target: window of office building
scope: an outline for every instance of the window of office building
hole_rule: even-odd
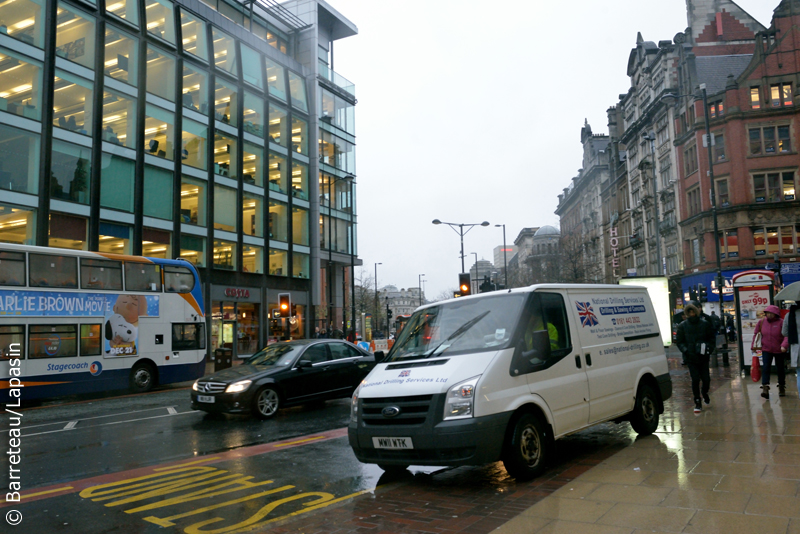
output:
[[[284,67],[273,61],[265,57],[265,61],[269,94],[274,97],[286,102],[286,84],[285,71]]]
[[[197,267],[206,267],[206,260],[205,247],[206,239],[203,237],[187,234],[181,234],[181,250],[180,257],[188,261]]]
[[[688,203],[687,208],[690,216],[698,214],[701,210],[701,206],[700,191],[699,187],[696,187],[691,190],[687,192],[687,197]]]
[[[214,152],[214,172],[219,175],[233,179],[237,179],[238,175],[237,162],[237,139],[224,134],[217,131],[215,135]]]
[[[0,189],[9,190],[38,195],[39,162],[40,158],[40,135],[0,124]]]
[[[354,115],[354,106],[342,98],[321,87],[318,88],[319,94],[319,100],[321,107],[321,113],[320,120],[328,124],[334,125],[351,134],[355,134]],[[664,130],[668,138],[668,130],[665,126]]]
[[[264,272],[263,267],[263,252],[264,248],[259,246],[245,244],[243,247],[243,272],[256,273],[260,274]]]
[[[772,202],[791,201],[795,199],[795,181],[794,172],[790,172],[758,174],[753,175],[753,189],[755,202]]]
[[[103,153],[101,160],[101,187],[100,200],[103,207],[129,212],[133,211],[135,161],[118,156]]]
[[[204,125],[188,119],[184,117],[182,124],[182,144],[181,155],[183,164],[198,168],[198,169],[207,170],[207,156],[208,128]]]
[[[281,202],[274,200],[270,200],[269,205],[269,238],[274,240],[286,242],[288,235],[288,207],[286,203]]]
[[[291,71],[288,71],[289,85],[290,89],[291,101],[292,106],[304,112],[308,112],[305,80],[299,75]]]
[[[171,259],[172,253],[171,232],[152,228],[143,228],[142,256],[149,257]]]
[[[138,85],[137,70],[138,63],[137,61],[138,39],[108,24],[105,30],[105,55],[104,66],[106,75],[134,86]]]
[[[723,134],[714,134],[714,140],[715,144],[713,148],[714,158],[715,162],[724,161],[726,157],[725,138]]]
[[[181,223],[192,224],[204,227],[206,226],[206,213],[207,183],[204,181],[188,177],[184,175],[181,181]]]
[[[307,209],[296,207],[292,207],[292,242],[295,244],[309,246],[309,213]]]
[[[236,232],[236,217],[238,209],[237,192],[235,189],[216,185],[214,187],[214,228],[232,232]]]
[[[71,74],[57,70],[54,80],[53,120],[55,126],[71,131],[91,136],[92,130],[93,102],[93,87],[92,83]]]
[[[136,149],[136,99],[111,91],[104,91],[103,104],[103,128],[102,137],[104,141]]]
[[[151,104],[146,104],[145,129],[144,135],[145,145],[148,154],[172,161],[174,157],[174,114]]]
[[[791,106],[793,103],[792,83],[785,83],[775,84],[771,86],[771,103],[772,107]]]
[[[262,187],[263,185],[262,175],[263,171],[263,149],[250,143],[243,142],[243,182],[248,184],[255,185]]]
[[[239,113],[238,100],[238,90],[235,85],[223,81],[217,76],[215,86],[215,119],[233,126],[238,126],[238,117]]]
[[[153,94],[174,103],[175,93],[175,60],[173,56],[162,51],[152,46],[148,45],[147,50],[147,91]]]
[[[168,0],[145,0],[145,10],[147,21],[147,30],[150,34],[162,39],[169,43],[175,45],[175,34],[174,11],[172,2]]]
[[[195,67],[188,62],[184,62],[183,73],[182,106],[204,114],[208,112],[208,74],[204,71]]]
[[[319,146],[321,161],[326,164],[333,166],[345,172],[351,173],[355,173],[355,146],[349,142],[324,130],[320,130]]]
[[[243,193],[243,206],[242,210],[243,218],[243,233],[255,237],[264,237],[263,226],[264,217],[263,214],[263,196],[248,193]]]
[[[273,142],[285,147],[288,147],[288,138],[287,131],[288,119],[286,110],[276,106],[270,105],[269,108],[269,141]]]
[[[59,1],[57,13],[56,42],[56,56],[73,61],[90,69],[94,69],[95,51],[95,18],[88,15]]]
[[[51,212],[49,218],[49,236],[48,247],[64,248],[76,250],[87,250],[87,238],[88,220],[84,218]]]
[[[13,1],[7,1],[0,4],[0,33],[4,33],[14,38],[39,48],[43,48],[46,4],[43,0],[17,0]]]
[[[782,126],[771,126],[759,128],[749,128],[749,149],[750,155],[771,155],[781,153],[789,153],[791,149],[790,125],[784,125]]]
[[[206,26],[204,21],[196,17],[182,8],[180,13],[183,51],[193,55],[205,61],[208,61],[208,51],[206,41]]]
[[[246,46],[242,45],[241,47],[243,70],[243,80],[248,83],[263,90],[262,62],[260,54]]]
[[[110,13],[134,25],[138,26],[138,4],[137,0],[107,0],[106,5],[106,10]]]
[[[309,199],[308,190],[308,166],[297,162],[293,162],[292,167],[292,195],[297,198],[307,200]]]
[[[213,266],[215,269],[236,270],[237,266],[237,259],[236,244],[237,243],[219,240],[213,240]]]
[[[728,184],[728,178],[716,180],[716,191],[719,207],[726,207],[730,205],[730,194]]]
[[[292,273],[293,277],[307,279],[309,276],[309,254],[294,252],[292,255]]]
[[[308,122],[293,115],[292,120],[292,151],[302,154],[308,155]]]
[[[36,210],[29,208],[22,208],[0,203],[0,242],[7,243],[31,245],[35,244],[36,228]],[[22,281],[24,284],[24,275]]]
[[[263,118],[264,103],[263,99],[256,96],[246,91],[244,97],[243,122],[244,131],[263,139],[264,135],[263,128]]]
[[[99,252],[131,255],[131,240],[132,228],[131,226],[101,221],[99,231]]]
[[[760,109],[760,92],[759,87],[750,87],[750,101],[751,109],[755,110]]]
[[[41,64],[35,61],[5,50],[0,49],[0,110],[35,120],[41,120],[42,72]]]
[[[287,194],[287,159],[270,152],[269,157],[268,173],[269,189],[271,191]]]
[[[288,276],[288,252],[283,250],[274,249],[270,249],[269,256],[269,274],[277,276]]]
[[[233,38],[212,26],[212,33],[214,57],[214,62],[217,68],[228,72],[238,78],[238,70],[236,60],[236,44]]]
[[[684,160],[685,176],[688,176],[698,170],[697,148],[695,144],[685,149],[683,154]]]
[[[75,145],[54,139],[51,161],[50,197],[85,204],[89,204],[89,192],[91,172],[91,159],[92,149]]]
[[[720,247],[720,252],[721,258],[736,258],[739,256],[738,241],[738,232],[735,228],[730,230],[725,230],[719,233]]]
[[[143,197],[144,203],[143,212],[145,216],[171,220],[173,212],[172,204],[173,194],[173,172],[157,167],[145,165],[144,180],[144,190]]]

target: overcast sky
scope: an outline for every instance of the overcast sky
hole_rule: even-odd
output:
[[[495,2],[465,0],[327,0],[358,27],[358,35],[334,42],[334,70],[356,84],[358,254],[371,274],[377,261],[378,286],[392,284],[399,288],[418,287],[418,275],[424,273],[426,297],[431,298],[455,286],[461,268],[459,235],[447,226],[430,224],[433,219],[465,224],[489,221],[490,227],[475,227],[464,237],[465,269],[474,263],[473,251],[491,262],[493,248],[502,244],[502,229],[493,225],[506,224],[506,241],[511,245],[523,227],[558,226],[557,196],[581,168],[580,130],[587,118],[594,133],[607,133],[607,111],[630,86],[625,67],[639,31],[647,41],[670,40],[687,26],[685,0],[574,0],[568,3],[539,0]],[[778,0],[740,0],[738,4],[767,27]]]

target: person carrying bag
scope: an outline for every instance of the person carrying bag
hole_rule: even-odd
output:
[[[710,354],[715,350],[716,337],[711,323],[701,316],[700,307],[693,301],[689,301],[684,310],[685,320],[678,326],[676,334],[676,344],[683,355],[690,372],[692,383],[692,390],[695,403],[694,413],[700,413],[702,409],[701,402],[701,392],[702,399],[706,404],[710,404],[710,398],[708,394],[710,386],[709,359]],[[700,385],[702,380],[702,392]]]
[[[762,391],[761,396],[769,400],[771,366],[774,359],[778,372],[778,388],[780,397],[785,397],[785,372],[783,352],[787,349],[782,346],[785,338],[782,333],[783,321],[780,317],[780,309],[773,304],[765,308],[764,317],[757,323],[751,348],[754,353],[757,349],[756,341],[760,339],[763,363],[762,376]]]
[[[790,364],[796,370],[798,390],[800,393],[800,343],[798,340],[800,336],[800,309],[799,305],[795,304],[790,307],[789,313],[784,320],[781,332],[785,337],[782,347],[783,350],[789,349],[791,359]]]

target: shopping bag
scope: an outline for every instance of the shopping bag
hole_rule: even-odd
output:
[[[757,332],[759,333],[756,333],[753,339],[752,348],[755,350],[761,350],[762,348],[762,337],[761,332]]]
[[[751,377],[754,382],[759,382],[761,378],[761,374],[760,359],[758,356],[753,356],[752,361],[750,373]]]

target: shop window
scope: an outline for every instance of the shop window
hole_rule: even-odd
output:
[[[157,292],[161,292],[161,271],[159,265],[126,261],[125,264],[125,286],[127,291]]]
[[[288,119],[286,110],[276,106],[270,105],[269,108],[269,141],[280,145],[286,147],[288,146],[288,140],[287,129]]]
[[[172,323],[172,345],[171,350],[175,351],[190,350],[201,350],[205,349],[205,323]]]
[[[87,258],[80,258],[80,271],[81,289],[122,290],[122,265],[120,261],[103,260]]]
[[[205,22],[201,19],[196,17],[182,8],[180,13],[182,36],[182,43],[183,51],[193,55],[205,61],[208,61],[208,51],[206,41],[206,27]]]
[[[251,194],[244,192],[242,213],[243,215],[243,233],[255,237],[264,237],[263,226],[263,196]]]
[[[0,285],[5,286],[26,286],[26,263],[25,254],[20,252],[0,251]]]
[[[121,210],[128,212],[133,212],[135,161],[121,157],[103,153],[101,160],[101,173],[100,202],[102,207]]]
[[[64,325],[29,325],[29,338],[28,342],[29,346],[29,359],[62,358],[75,357],[78,355],[77,350],[77,324],[66,324]]]
[[[793,103],[792,83],[785,83],[775,84],[771,86],[771,106],[774,107],[791,106]]]
[[[144,191],[143,195],[144,199],[144,215],[161,219],[172,220],[173,210],[172,204],[173,200],[173,172],[160,168],[146,165],[144,175]]]
[[[0,110],[35,120],[41,121],[42,73],[41,64],[31,59],[3,50],[0,54]]]
[[[34,287],[73,288],[78,288],[77,262],[77,258],[73,257],[47,254],[35,254],[31,253],[28,257],[29,259],[29,286]]]
[[[238,70],[236,60],[236,44],[233,38],[212,26],[212,33],[214,57],[214,62],[217,68],[227,72],[238,78]]]
[[[294,252],[292,255],[292,273],[293,277],[307,279],[309,276],[309,254]]]
[[[150,228],[143,228],[142,256],[154,258],[171,259],[172,253],[171,232],[167,231]]]
[[[208,74],[204,71],[195,67],[187,62],[184,61],[183,72],[182,105],[185,107],[204,114],[208,113]]]
[[[62,71],[56,70],[56,75],[54,79],[53,124],[58,127],[85,135],[91,136],[92,132],[93,102],[93,84],[77,76]]]
[[[308,166],[297,162],[293,162],[292,169],[292,195],[296,198],[307,200],[309,199],[308,190]]]
[[[175,96],[175,60],[173,56],[162,51],[152,46],[148,45],[147,50],[147,81],[146,83],[147,91],[171,102],[174,102]]]
[[[73,61],[87,68],[94,70],[95,52],[95,18],[88,15],[59,1],[57,10],[56,33],[56,56]]]
[[[190,262],[196,267],[206,267],[206,260],[205,245],[206,241],[203,237],[186,234],[181,234],[181,258]]]
[[[207,223],[206,220],[206,193],[207,183],[203,181],[188,177],[184,175],[181,181],[181,203],[180,214],[182,223],[191,224],[205,227]]]
[[[218,130],[215,135],[214,154],[214,170],[215,174],[236,180],[238,176],[238,172],[237,164],[238,160],[237,153],[237,139],[221,133]]]
[[[109,76],[116,79],[134,86],[138,85],[138,78],[137,74],[138,68],[137,54],[138,48],[138,39],[108,24],[105,31],[105,75]]]
[[[263,247],[245,244],[243,247],[243,272],[256,273],[263,273]]]
[[[264,135],[263,128],[263,120],[264,100],[250,93],[245,92],[244,97],[243,122],[244,131],[263,139]]]
[[[284,203],[270,199],[269,214],[269,238],[274,240],[286,242],[287,240],[288,228],[288,206]]]
[[[100,356],[102,348],[101,327],[103,325],[97,324],[80,324],[80,356]]]
[[[243,71],[243,80],[248,83],[262,90],[263,88],[262,61],[259,53],[246,46],[242,45],[241,47]]]
[[[230,270],[237,270],[236,243],[218,240],[214,240],[213,245],[213,266],[215,269]]]
[[[99,245],[98,249],[100,252],[131,255],[131,226],[116,224],[105,222],[100,222],[99,235]]]
[[[263,187],[263,148],[249,143],[243,142],[243,182],[247,184]]]
[[[91,165],[92,149],[85,147],[71,144],[54,139],[51,160],[50,197],[85,204],[89,204],[89,188],[91,173]]]
[[[104,91],[103,104],[103,128],[102,137],[104,141],[134,149],[136,148],[136,100],[111,91]]]
[[[0,189],[20,192],[38,195],[40,148],[40,135],[0,124]]]
[[[171,265],[167,265],[163,267],[164,277],[164,292],[189,293],[195,288],[195,278],[193,272],[185,267]]]
[[[214,188],[214,228],[232,232],[236,232],[236,217],[238,205],[237,198],[237,191],[231,188],[215,185]]]
[[[12,2],[7,1],[0,4],[0,32],[10,36],[16,39],[39,48],[43,48],[44,42],[44,22],[46,7],[44,0],[16,0]]]
[[[297,207],[292,207],[292,242],[295,244],[309,246],[309,221],[308,210]]]
[[[51,213],[49,217],[49,240],[48,244],[50,247],[71,249],[78,250],[87,250],[87,231],[88,223],[87,219],[56,213]]]
[[[13,354],[20,359],[25,359],[25,325],[0,325],[0,361],[9,360]],[[11,345],[16,345],[13,352]]]
[[[286,84],[285,71],[284,67],[273,61],[265,57],[265,61],[267,78],[269,94],[274,97],[286,102]]]
[[[299,75],[291,71],[288,71],[289,85],[290,89],[291,101],[292,106],[304,112],[308,112],[305,80]]]
[[[139,21],[138,16],[138,4],[137,0],[107,0],[106,5],[106,11],[134,25],[138,26]]]
[[[238,103],[238,90],[236,86],[223,81],[218,76],[215,85],[215,119],[233,126],[238,126],[238,116],[239,112]]]
[[[207,157],[208,127],[184,117],[182,135],[182,145],[181,155],[183,164],[188,165],[203,170],[207,170]]]
[[[286,159],[270,152],[269,157],[268,177],[269,181],[269,190],[285,194],[287,193],[287,163]]]
[[[277,276],[288,276],[288,252],[283,250],[274,249],[270,249],[269,256],[269,274]]]
[[[145,0],[145,8],[147,27],[148,33],[162,39],[171,44],[175,45],[175,35],[174,10],[172,2],[168,0]]]
[[[172,161],[174,157],[174,114],[151,104],[146,104],[145,129],[144,136],[145,146],[148,154],[168,160]]]
[[[259,335],[259,320],[260,304],[246,303],[240,302],[236,304],[237,310],[237,355],[241,357],[247,355],[254,353],[259,349],[258,345]]]

